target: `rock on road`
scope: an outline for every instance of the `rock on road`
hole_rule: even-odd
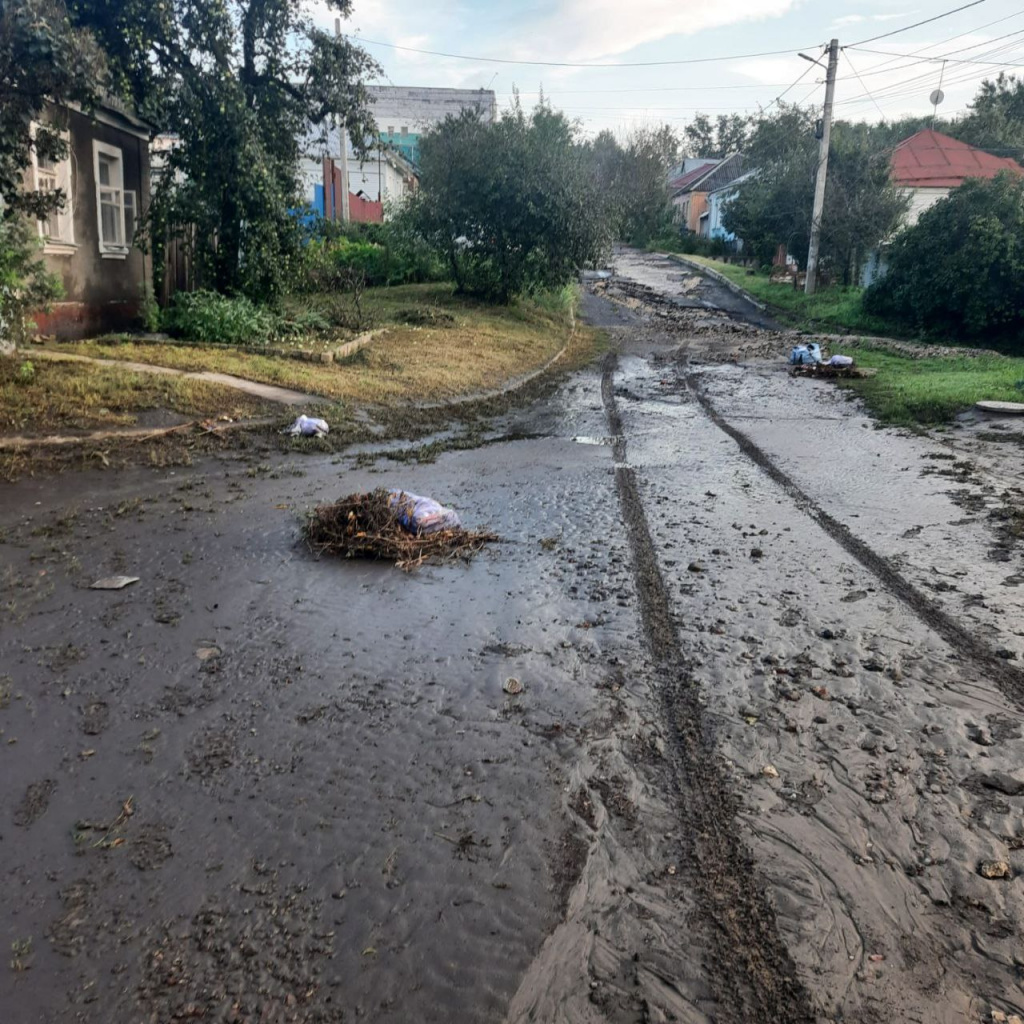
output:
[[[1018,978],[1024,858],[1020,552],[994,519],[1017,469],[968,427],[943,440],[879,430],[833,386],[788,378],[781,357],[791,339],[716,308],[714,289],[667,259],[627,252],[585,298],[585,314],[609,332],[612,354],[492,425],[495,442],[417,466],[353,456],[208,461],[186,469],[68,474],[9,487],[2,509],[4,595],[0,639],[0,941],[11,954],[0,974],[0,1019],[18,1024],[82,1021],[408,1021],[965,1022],[1024,1012]],[[432,494],[505,538],[470,564],[428,568],[408,576],[382,565],[313,559],[298,540],[302,509],[354,490],[384,485]],[[88,591],[89,581],[121,573],[142,578],[123,592]],[[524,683],[518,696],[502,690],[510,675]]]

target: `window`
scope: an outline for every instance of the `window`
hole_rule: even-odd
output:
[[[39,235],[44,241],[44,251],[57,254],[70,254],[74,247],[73,198],[70,150],[63,159],[55,160],[33,153],[34,186],[36,191],[53,192],[60,190],[63,194],[64,202],[62,207],[51,210],[45,219],[41,219],[38,225]],[[68,132],[62,132],[64,144],[69,145]]]
[[[407,126],[402,126],[400,129],[400,133],[403,137],[407,135],[408,134],[408,130]]]
[[[128,246],[133,244],[138,214],[137,203],[137,193],[133,190],[125,190],[124,199],[125,239]]]
[[[125,258],[130,248],[130,237],[125,229],[129,223],[134,231],[135,213],[135,193],[124,191],[123,157],[120,149],[94,140],[94,155],[100,252],[104,257]]]

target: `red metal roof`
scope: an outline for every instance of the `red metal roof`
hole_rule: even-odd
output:
[[[977,148],[927,128],[904,140],[896,146],[891,159],[892,176],[895,183],[907,187],[937,187],[956,188],[969,178],[994,178],[1000,171],[1007,170],[1024,175],[1024,168],[1010,158],[994,156]]]
[[[716,166],[722,161],[716,160],[710,160],[705,163],[683,175],[669,181],[669,188],[672,193],[675,194],[688,185],[707,173],[712,168]]]

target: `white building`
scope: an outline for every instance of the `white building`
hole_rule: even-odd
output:
[[[485,123],[493,122],[498,115],[494,91],[372,85],[368,87],[371,108],[379,130],[379,145],[372,146],[365,157],[357,157],[351,141],[340,128],[334,127],[327,132],[326,139],[311,138],[304,143],[300,169],[303,194],[313,209],[329,219],[346,220],[380,220],[388,208],[395,208],[415,186],[420,136],[447,117],[468,109],[476,111]]]
[[[457,116],[464,110],[475,110],[485,124],[497,120],[497,106],[495,92],[484,89],[477,90],[419,87],[371,85],[367,87],[371,100],[371,107],[382,140],[390,143],[411,163],[418,164],[420,136],[450,115]]]

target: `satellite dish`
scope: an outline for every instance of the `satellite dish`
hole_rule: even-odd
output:
[[[936,89],[930,94],[929,101],[933,106],[937,106],[943,102],[945,97],[944,92],[940,89]]]

